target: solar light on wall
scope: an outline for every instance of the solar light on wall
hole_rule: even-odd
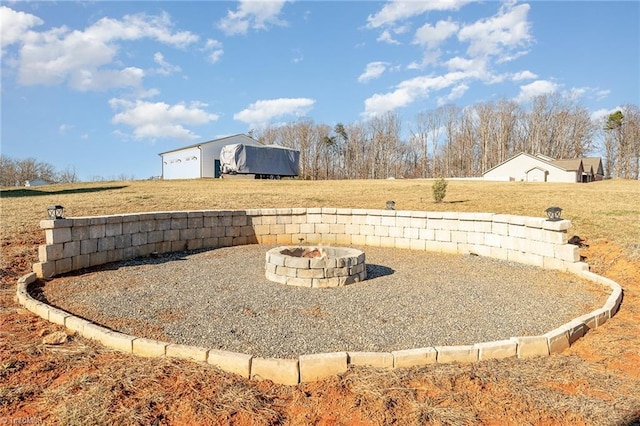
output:
[[[389,210],[395,210],[395,201],[387,201],[386,204],[386,209]]]
[[[49,205],[47,209],[47,213],[49,218],[52,219],[62,219],[63,217],[64,207],[60,205]]]
[[[549,221],[557,221],[562,220],[561,217],[562,209],[559,207],[550,207],[545,210]]]

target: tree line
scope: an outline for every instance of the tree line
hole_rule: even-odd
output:
[[[50,183],[74,183],[78,181],[77,175],[73,167],[69,167],[59,172],[54,166],[49,163],[39,161],[33,158],[21,159],[14,159],[0,154],[0,186],[4,187],[19,186],[24,186],[27,181],[32,181],[36,179],[41,179]]]
[[[402,118],[397,114],[392,112],[360,122],[330,126],[305,119],[279,126],[269,126],[252,132],[253,136],[264,144],[280,144],[300,151],[300,176],[304,179],[348,179],[464,177],[479,177],[486,171],[520,152],[539,154],[558,159],[582,158],[602,148],[605,153],[605,168],[607,177],[638,179],[640,170],[640,139],[639,135],[640,113],[637,105],[626,105],[618,112],[599,121],[592,120],[589,110],[573,99],[555,94],[535,97],[526,108],[511,100],[502,100],[480,103],[464,108],[449,104],[419,113],[407,125],[404,139]]]

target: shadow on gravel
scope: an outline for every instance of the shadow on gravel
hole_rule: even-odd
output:
[[[385,276],[392,275],[395,271],[391,268],[385,266],[373,264],[366,264],[367,280]]]
[[[123,268],[144,265],[157,265],[177,261],[186,261],[189,255],[211,250],[209,249],[203,249],[190,251],[163,253],[152,253],[151,255],[142,257],[103,264],[92,267],[84,268],[57,275],[53,278],[62,277],[75,277],[90,273],[101,271],[114,271]]]

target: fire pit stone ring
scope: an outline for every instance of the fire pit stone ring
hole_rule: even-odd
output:
[[[354,248],[336,247],[294,246],[280,246],[266,252],[265,277],[271,281],[287,285],[315,288],[325,288],[342,286],[365,280],[366,274],[365,253]]]

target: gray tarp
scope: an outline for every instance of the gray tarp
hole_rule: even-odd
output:
[[[275,175],[284,176],[298,176],[299,155],[299,151],[274,145],[258,146],[252,146],[241,144],[232,144],[223,147],[220,154],[220,160],[222,173],[255,174]]]

